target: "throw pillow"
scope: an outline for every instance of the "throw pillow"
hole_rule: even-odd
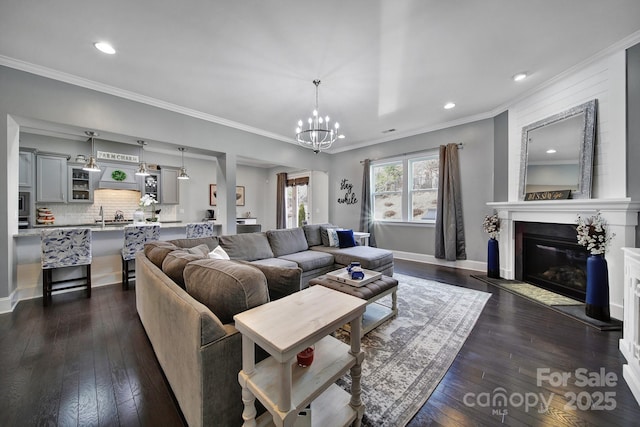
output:
[[[339,247],[339,240],[337,232],[338,232],[338,229],[327,229],[329,245],[327,246],[334,247]]]
[[[188,250],[190,249],[180,249],[170,252],[164,259],[162,265],[162,269],[165,274],[179,286],[185,289],[185,283],[183,275],[183,272],[186,266],[189,262],[199,260],[206,257],[201,252]]]
[[[331,246],[329,240],[329,230],[334,229],[338,229],[339,227],[331,225],[327,225],[325,226],[321,226],[320,229],[321,241],[323,246]]]
[[[229,255],[225,252],[223,248],[219,246],[217,246],[213,251],[209,252],[208,257],[212,259],[219,259],[228,260],[230,259]]]
[[[206,244],[202,244],[194,247],[187,248],[183,248],[190,254],[197,255],[202,257],[206,257],[209,253],[209,249],[207,245]]]
[[[336,230],[337,235],[339,242],[339,248],[346,248],[353,247],[357,246],[353,233],[351,229],[345,230]]]

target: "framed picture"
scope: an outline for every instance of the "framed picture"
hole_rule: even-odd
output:
[[[236,189],[236,206],[244,206],[245,204],[245,187],[243,186],[237,186]]]
[[[236,186],[236,206],[245,206],[245,186]],[[217,184],[210,184],[210,206],[217,206]]]
[[[217,206],[217,198],[216,200],[217,194],[217,185],[215,184],[210,184],[210,206]]]

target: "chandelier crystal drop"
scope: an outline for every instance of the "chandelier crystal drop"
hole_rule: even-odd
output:
[[[303,121],[299,119],[296,131],[296,140],[300,145],[311,149],[316,153],[329,149],[335,140],[339,138],[345,138],[339,132],[340,125],[336,121],[331,127],[330,123],[331,119],[328,115],[323,117],[319,112],[318,103],[318,88],[321,82],[320,80],[314,80],[313,83],[315,86],[315,107],[312,113],[312,117],[307,119],[308,128],[303,128]]]

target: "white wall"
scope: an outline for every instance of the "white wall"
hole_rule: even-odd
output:
[[[626,80],[625,67],[625,51],[620,51],[603,58],[580,69],[569,72],[547,84],[536,92],[509,107],[509,201],[517,201],[520,169],[521,140],[523,127],[593,99],[598,99],[597,126],[593,175],[592,198],[617,198],[626,196],[626,169],[625,165],[626,153],[625,84]]]

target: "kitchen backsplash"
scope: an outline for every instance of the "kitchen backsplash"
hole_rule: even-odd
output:
[[[133,217],[133,212],[138,208],[138,204],[141,196],[139,191],[99,189],[94,191],[94,204],[76,203],[69,203],[65,204],[57,203],[37,203],[36,207],[46,207],[50,208],[55,218],[55,225],[82,224],[93,223],[95,220],[100,218],[99,211],[101,205],[103,208],[105,220],[114,220],[117,209],[122,211],[126,220],[131,220]],[[177,205],[169,205],[155,204],[156,209],[161,209],[161,213],[158,216],[161,221],[174,221],[177,217],[176,213],[177,209]],[[150,216],[150,207],[146,207],[145,211],[146,217]]]

